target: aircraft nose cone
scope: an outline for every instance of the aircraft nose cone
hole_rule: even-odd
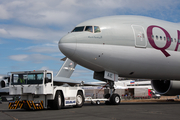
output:
[[[60,40],[58,45],[61,52],[66,56],[70,58],[74,55],[76,48],[76,37],[74,35],[70,34],[69,34],[65,36]]]

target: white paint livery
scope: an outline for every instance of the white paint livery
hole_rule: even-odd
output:
[[[89,20],[81,23],[75,27],[76,31],[73,31],[62,38],[59,42],[59,48],[63,54],[75,62],[85,67],[94,71],[96,75],[103,76],[106,71],[116,74],[120,77],[137,78],[142,78],[156,80],[160,82],[158,83],[154,82],[153,87],[160,93],[172,95],[173,93],[180,94],[180,86],[180,82],[178,82],[179,87],[171,88],[174,79],[175,80],[180,80],[180,73],[179,75],[180,67],[180,24],[173,23],[155,19],[147,17],[137,16],[128,16],[115,16],[105,17]],[[101,31],[95,32],[95,26],[97,29],[97,25]],[[103,78],[98,80],[106,81],[111,79]],[[84,27],[84,29],[77,31],[78,27]],[[85,29],[90,26],[93,30],[89,30]],[[162,90],[156,89],[157,87],[165,89]],[[179,91],[179,92],[169,92],[172,90]],[[172,80],[171,82],[164,82],[167,80]]]

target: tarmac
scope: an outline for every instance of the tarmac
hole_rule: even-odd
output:
[[[178,120],[180,117],[180,101],[155,100],[147,101],[148,100],[143,101],[143,100],[138,102],[136,101],[129,101],[127,100],[122,102],[120,105],[107,105],[103,104],[97,105],[92,105],[89,103],[85,103],[85,105],[81,108],[76,108],[70,107],[64,108],[60,110],[44,110],[28,111],[20,109],[14,110],[12,110],[8,109],[8,102],[3,102],[0,106],[0,120],[61,120],[59,119],[66,120],[169,120]]]

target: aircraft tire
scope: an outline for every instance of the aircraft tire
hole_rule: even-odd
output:
[[[97,100],[96,103],[98,105],[100,105],[101,104],[99,100]]]
[[[113,94],[110,99],[110,103],[113,105],[119,105],[121,100],[119,95],[117,94]]]

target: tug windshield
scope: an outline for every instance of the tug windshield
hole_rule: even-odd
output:
[[[42,84],[43,82],[44,74],[42,73],[32,73],[30,74],[12,74],[11,83],[11,85],[26,84]]]

